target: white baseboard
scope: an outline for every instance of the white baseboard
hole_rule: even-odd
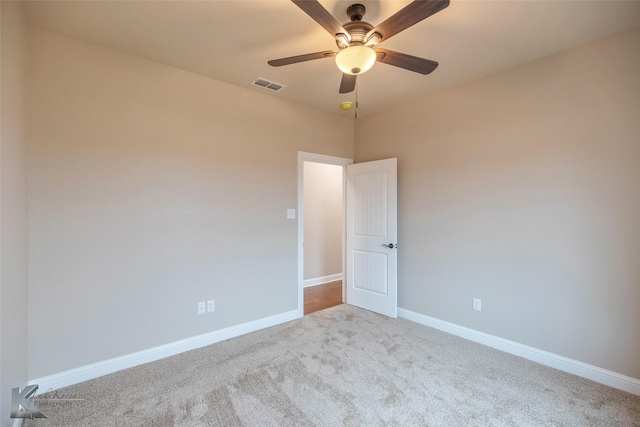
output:
[[[287,312],[164,345],[40,378],[29,381],[29,384],[39,384],[39,393],[72,385],[125,369],[147,363],[202,347],[299,318],[298,309]],[[488,334],[404,309],[398,307],[398,316],[499,350],[557,369],[610,386],[640,396],[640,380],[561,356]],[[20,427],[22,420],[16,419],[13,427]]]
[[[29,384],[38,384],[38,394],[72,385],[125,369],[133,367],[199,348],[262,329],[297,319],[300,317],[297,309],[287,312],[204,334],[138,352],[92,364],[40,378],[30,380]]]
[[[414,322],[458,336],[538,363],[610,386],[640,396],[640,380],[561,356],[518,343],[441,320],[404,309],[398,307],[398,316]]]
[[[331,282],[344,279],[342,272],[337,274],[330,275],[309,279],[304,280],[303,285],[304,288],[314,286]]]

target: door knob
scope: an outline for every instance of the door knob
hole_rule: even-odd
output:
[[[382,246],[392,249],[395,247],[393,243],[389,243],[391,244],[382,244]]]

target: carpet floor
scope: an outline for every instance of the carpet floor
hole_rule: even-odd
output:
[[[24,421],[24,427],[66,426],[410,426],[640,426],[640,397],[621,391],[402,319],[392,319],[344,304],[287,323],[154,362],[115,373],[40,396],[35,405],[50,418]],[[71,398],[84,400],[64,401]]]

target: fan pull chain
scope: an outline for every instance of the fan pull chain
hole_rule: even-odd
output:
[[[358,79],[356,79],[355,92],[355,102],[354,119],[357,120],[358,116],[358,88],[359,84],[358,83]]]

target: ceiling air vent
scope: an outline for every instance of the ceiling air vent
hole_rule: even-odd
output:
[[[254,86],[260,87],[271,91],[278,92],[286,88],[286,85],[285,85],[278,83],[259,77],[258,76],[251,84]]]

